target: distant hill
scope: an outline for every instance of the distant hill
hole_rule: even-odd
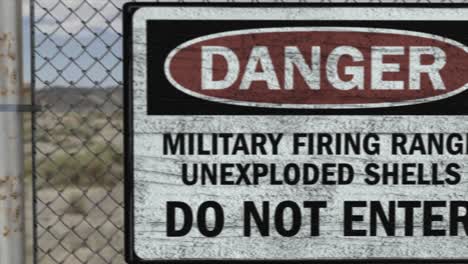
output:
[[[123,92],[122,87],[97,89],[95,88],[81,88],[55,87],[57,88],[42,89],[36,90],[36,103],[41,106],[59,112],[69,111],[69,109],[74,109],[71,111],[86,112],[95,111],[97,108],[104,112],[109,113],[114,112],[119,109],[123,110]]]

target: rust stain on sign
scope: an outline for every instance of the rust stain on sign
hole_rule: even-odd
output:
[[[2,79],[0,79],[0,96],[16,95],[18,86],[18,72],[16,60],[17,60],[16,48],[17,44],[17,40],[12,33],[0,33],[0,76],[2,76]]]
[[[10,176],[4,176],[0,178],[0,210],[3,210],[3,218],[2,222],[3,226],[2,235],[5,238],[11,236],[15,233],[23,232],[22,210],[21,189],[18,177]]]
[[[0,236],[0,263],[17,264],[24,263],[23,218],[23,185],[22,187],[23,165],[22,118],[13,106],[13,111],[4,111],[0,112],[0,131],[3,132],[0,138]],[[22,1],[0,1],[0,106],[21,104],[24,98],[19,97],[28,93],[23,92],[21,83],[22,79],[21,50],[21,7]]]
[[[4,227],[3,234],[4,237],[8,236],[9,232],[10,234],[10,229],[8,227]]]
[[[0,57],[7,57],[7,58],[12,60],[16,60],[17,56],[15,50],[15,41],[12,33],[0,33]]]

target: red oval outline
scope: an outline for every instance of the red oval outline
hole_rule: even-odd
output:
[[[374,108],[400,106],[424,103],[440,100],[456,95],[468,89],[468,83],[462,86],[444,94],[423,98],[414,99],[397,102],[370,103],[354,104],[300,104],[252,102],[242,101],[222,98],[205,95],[201,93],[195,92],[179,84],[172,76],[170,70],[172,59],[179,51],[195,44],[204,41],[229,36],[245,35],[251,33],[264,33],[287,32],[310,31],[354,32],[390,34],[395,34],[418,37],[427,38],[436,40],[447,43],[451,45],[459,48],[468,53],[468,47],[461,43],[451,39],[431,34],[419,32],[402,30],[377,28],[351,27],[284,27],[280,28],[263,28],[229,31],[202,36],[188,41],[181,44],[171,51],[166,58],[164,65],[164,69],[166,77],[173,86],[179,90],[187,94],[200,99],[221,103],[244,106],[274,108],[316,109],[331,109]]]

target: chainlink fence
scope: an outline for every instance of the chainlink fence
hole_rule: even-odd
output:
[[[43,109],[34,115],[34,134],[35,214],[34,218],[36,227],[35,248],[36,263],[91,263],[124,263],[123,252],[123,209],[122,126],[122,57],[121,8],[125,1],[118,0],[32,0],[33,77],[34,102]]]
[[[72,264],[79,263],[97,264],[102,263],[124,263],[123,250],[123,193],[122,130],[123,126],[122,87],[122,29],[121,9],[126,0],[31,0],[32,54],[32,87],[34,91],[34,103],[42,108],[33,115],[33,150],[34,200],[35,248],[34,253],[35,263],[47,264],[60,263]],[[441,1],[447,3],[466,1]],[[420,3],[429,1],[415,1]]]

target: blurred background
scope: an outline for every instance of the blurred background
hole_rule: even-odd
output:
[[[26,86],[34,86],[33,98],[36,105],[40,106],[41,110],[25,117],[25,145],[26,157],[31,157],[31,152],[35,151],[35,180],[32,179],[32,160],[26,160],[26,186],[27,194],[26,213],[33,213],[33,196],[35,196],[35,217],[31,214],[27,215],[28,263],[32,263],[34,254],[38,263],[91,263],[124,263],[123,247],[122,118],[122,26],[121,9],[126,0],[24,0],[23,24]],[[33,234],[33,221],[37,230],[35,240]],[[34,139],[30,136],[34,126]],[[31,128],[31,118],[35,118]]]
[[[125,263],[123,255],[123,203],[122,120],[123,116],[122,97],[122,23],[121,10],[125,0],[23,0],[24,4],[23,20],[24,34],[24,58],[25,86],[34,88],[32,94],[33,102],[42,109],[32,114],[25,114],[24,123],[25,134],[26,173],[27,263],[52,264],[56,263],[77,264]],[[355,0],[351,3],[386,2],[403,2],[394,0],[361,1]],[[468,2],[461,0],[436,1],[449,4]],[[431,1],[414,0],[410,2],[426,3]],[[298,2],[285,0],[272,2]]]

